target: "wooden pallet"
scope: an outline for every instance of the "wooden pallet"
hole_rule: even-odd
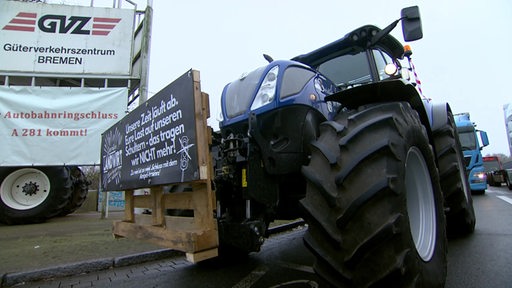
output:
[[[113,233],[115,237],[124,237],[147,241],[165,247],[185,252],[188,260],[194,263],[218,256],[218,232],[217,223],[214,218],[215,196],[212,190],[212,167],[209,149],[211,142],[211,133],[206,121],[209,116],[208,95],[200,91],[199,73],[194,70],[194,86],[196,133],[198,150],[199,180],[188,183],[175,183],[170,185],[185,185],[189,187],[188,191],[170,193],[165,191],[164,186],[151,187],[149,195],[134,195],[134,190],[125,190],[125,214],[123,220],[114,222],[113,227]],[[185,210],[193,215],[185,216],[166,216],[167,209]],[[135,208],[145,208],[150,209],[151,215],[134,214]]]
[[[163,193],[163,187],[151,188],[150,195],[135,195],[133,190],[125,190],[125,211],[124,220],[114,222],[113,234],[117,237],[124,237],[147,241],[157,245],[185,252],[188,260],[194,263],[218,256],[218,233],[216,221],[213,216],[213,206],[214,200],[210,182],[192,182],[192,191],[169,193]],[[194,216],[165,216],[167,209],[192,210]],[[151,209],[152,215],[134,214],[134,208],[146,208]]]

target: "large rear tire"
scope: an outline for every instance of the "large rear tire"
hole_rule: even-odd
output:
[[[323,123],[320,128],[321,132],[319,139],[312,144],[312,153],[309,165],[302,168],[308,183],[306,197],[301,201],[309,227],[304,241],[316,257],[315,268],[318,274],[335,286],[342,287],[443,287],[446,279],[447,259],[447,249],[443,201],[432,149],[429,144],[425,128],[421,125],[417,113],[406,103],[385,103],[362,107],[357,110],[340,113],[335,120]]]
[[[69,169],[66,167],[31,167],[29,168],[2,168],[0,171],[0,222],[8,224],[20,224],[39,223],[44,221],[59,214],[68,203],[71,192],[71,181],[69,175]]]
[[[70,166],[70,173],[72,184],[72,189],[71,187],[72,192],[69,198],[68,204],[65,206],[59,214],[59,216],[64,216],[72,213],[79,209],[85,201],[88,194],[88,188],[90,184],[82,170],[76,166]]]
[[[476,219],[474,210],[472,197],[465,166],[463,162],[463,154],[452,114],[448,111],[446,122],[441,128],[433,132],[434,141],[437,154],[437,159],[439,168],[440,182],[443,193],[446,210],[447,233],[450,235],[464,235],[472,233],[475,228]]]

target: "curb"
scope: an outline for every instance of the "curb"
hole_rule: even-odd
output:
[[[121,267],[169,258],[183,256],[182,252],[169,249],[162,249],[130,255],[116,257],[82,261],[74,263],[45,268],[23,272],[8,273],[1,275],[0,287],[9,287],[18,284],[37,281],[54,278],[64,277],[110,269],[111,268]]]

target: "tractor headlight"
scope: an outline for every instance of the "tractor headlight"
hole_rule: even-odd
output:
[[[252,111],[272,102],[275,98],[276,94],[276,88],[279,69],[279,66],[274,66],[266,75],[259,89],[253,102],[251,107],[251,111]]]

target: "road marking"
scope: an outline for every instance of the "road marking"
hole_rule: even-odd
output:
[[[270,288],[289,287],[300,287],[307,286],[313,288],[318,288],[319,286],[320,285],[316,282],[311,280],[294,280],[292,281],[291,281],[283,283],[273,286],[269,287]]]
[[[283,267],[296,270],[313,274],[315,274],[313,267],[309,266],[301,265],[293,263],[278,261],[280,262],[276,262],[282,267]]]
[[[508,197],[504,196],[495,196],[498,198],[510,204],[512,204],[512,199]]]
[[[235,285],[231,288],[241,288],[250,287],[260,279],[268,270],[267,266],[261,265],[257,267],[248,275]]]

